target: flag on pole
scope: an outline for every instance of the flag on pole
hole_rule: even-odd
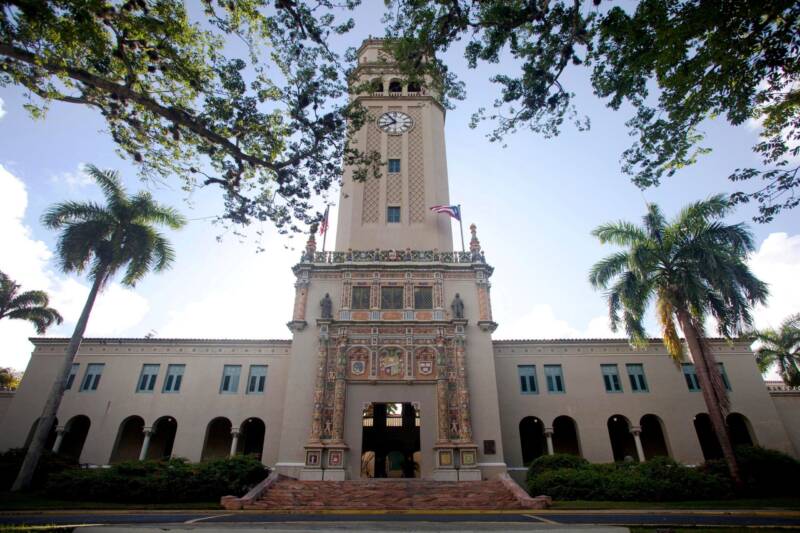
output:
[[[436,205],[429,208],[436,213],[443,213],[448,215],[457,220],[461,221],[461,215],[460,206],[456,205]]]
[[[323,218],[320,224],[319,230],[319,234],[321,235],[325,234],[328,228],[329,210],[330,205],[328,205],[325,210]]]

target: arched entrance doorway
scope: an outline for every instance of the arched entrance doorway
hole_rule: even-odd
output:
[[[138,460],[144,438],[144,420],[138,416],[134,415],[127,418],[121,423],[113,450],[110,459],[111,464],[126,461]]]
[[[527,465],[534,460],[546,453],[546,445],[544,433],[544,426],[542,421],[536,417],[532,416],[527,416],[522,419],[519,424],[520,443],[521,447],[523,465]]]
[[[218,417],[211,420],[208,424],[202,452],[201,456],[201,460],[215,459],[228,457],[231,453],[232,435],[231,433],[232,427],[230,420],[224,417]]]
[[[78,461],[86,440],[91,424],[90,419],[84,415],[77,415],[67,422],[62,442],[58,452],[63,455],[72,459]]]
[[[630,422],[625,416],[619,415],[613,415],[607,420],[607,425],[613,453],[614,461],[616,462],[628,460],[638,460],[635,441],[631,431],[631,426]]]
[[[177,422],[175,418],[168,416],[162,416],[153,425],[153,432],[147,453],[146,459],[151,460],[157,460],[170,459],[177,430]]]
[[[701,448],[705,460],[719,459],[723,457],[721,448],[718,440],[712,426],[709,415],[705,413],[698,413],[694,419],[694,424],[696,432]]]
[[[734,447],[741,446],[753,446],[755,442],[752,432],[751,426],[748,419],[743,415],[739,413],[730,413],[726,419],[730,436],[731,442]]]
[[[563,415],[556,418],[553,422],[553,443],[554,453],[568,454],[581,456],[580,444],[577,431],[577,424],[571,417]]]
[[[261,419],[253,417],[246,420],[241,424],[237,453],[254,456],[260,460],[262,456],[265,436],[265,424]]]
[[[411,403],[372,403],[362,412],[362,443],[361,476],[380,478],[409,478],[420,477],[421,467],[420,462],[420,410]]]
[[[645,414],[640,421],[641,433],[640,437],[644,453],[645,459],[650,459],[657,456],[663,456],[668,457],[670,456],[665,433],[663,427],[663,423],[657,415],[651,414]]]

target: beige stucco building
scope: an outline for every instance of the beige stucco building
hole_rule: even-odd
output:
[[[369,93],[354,95],[373,117],[354,139],[361,149],[379,152],[386,165],[381,179],[355,182],[350,169],[344,176],[335,251],[319,252],[313,234],[299,263],[294,267],[296,296],[293,310],[286,310],[291,340],[88,339],[81,345],[49,445],[88,464],[106,464],[128,459],[180,456],[194,461],[236,453],[254,453],[283,474],[306,479],[353,479],[366,476],[417,477],[447,480],[488,478],[506,471],[521,475],[527,462],[543,453],[573,452],[598,462],[667,455],[692,465],[719,454],[690,363],[676,367],[657,340],[648,349],[634,351],[622,340],[540,340],[494,341],[489,279],[492,273],[473,227],[468,251],[453,251],[449,216],[430,210],[433,205],[449,205],[443,109],[421,86],[401,84],[391,63],[381,57],[381,41],[365,40],[354,77],[372,87]],[[800,448],[799,394],[774,385],[767,389],[746,342],[711,341],[731,393],[730,431],[735,442],[751,442],[797,455]],[[38,337],[22,384],[13,398],[0,398],[0,450],[26,445],[68,341]]]

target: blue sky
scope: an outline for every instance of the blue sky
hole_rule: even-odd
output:
[[[489,262],[496,268],[492,283],[493,310],[500,325],[495,338],[599,337],[609,335],[604,299],[587,284],[588,268],[612,249],[601,247],[589,232],[599,224],[616,219],[639,220],[647,202],[656,202],[670,215],[690,201],[733,190],[726,177],[733,168],[759,164],[751,149],[758,136],[755,124],[734,128],[719,120],[703,125],[713,152],[658,187],[639,192],[620,171],[619,156],[631,144],[624,123],[630,114],[612,111],[592,95],[585,72],[572,72],[567,80],[577,94],[578,109],[591,118],[592,130],[581,133],[567,125],[560,136],[548,140],[527,131],[506,138],[507,148],[485,139],[490,126],[468,129],[469,115],[479,107],[490,106],[498,90],[487,80],[509,62],[468,70],[459,47],[442,57],[466,84],[468,98],[447,114],[446,133],[451,200],[462,204],[465,229],[474,222]],[[14,88],[0,88],[0,268],[28,288],[46,289],[67,319],[64,325],[50,330],[49,335],[69,336],[89,288],[84,278],[59,274],[52,259],[55,235],[41,226],[38,219],[46,206],[62,200],[99,198],[97,189],[79,170],[86,163],[119,170],[130,191],[149,187],[160,201],[177,206],[192,222],[182,231],[171,234],[178,256],[172,271],[147,277],[133,292],[113,284],[100,298],[87,332],[94,336],[142,336],[152,331],[157,337],[289,338],[285,324],[290,318],[294,290],[291,270],[305,238],[281,236],[266,223],[242,240],[211,222],[210,217],[220,212],[219,194],[213,189],[184,193],[176,181],[159,184],[139,182],[134,166],[118,156],[97,112],[66,104],[53,104],[45,121],[33,121],[22,108],[27,95]],[[800,310],[800,209],[764,225],[751,224],[759,248],[750,261],[755,272],[772,286],[770,306],[756,310],[758,326],[775,325],[786,315]],[[25,368],[31,347],[26,339],[35,332],[24,322],[4,320],[0,325],[0,365]],[[340,48],[357,44],[368,35],[382,35],[378,1],[358,9],[356,30],[335,44]],[[741,206],[728,220],[750,221],[756,206]],[[255,253],[259,245],[267,252]]]

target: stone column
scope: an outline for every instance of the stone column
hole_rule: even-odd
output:
[[[437,344],[436,366],[437,374],[437,414],[438,422],[437,443],[444,443],[449,441],[448,432],[449,428],[448,397],[448,390],[445,347],[442,339],[438,339]]]
[[[323,415],[324,396],[325,388],[325,378],[327,367],[329,344],[328,327],[329,321],[324,321],[320,326],[319,347],[316,378],[313,401],[313,410],[310,443],[315,444],[321,442],[323,423],[322,419]]]
[[[633,436],[635,444],[637,454],[639,462],[643,462],[646,461],[641,440],[641,426],[633,426],[630,431]]]
[[[65,431],[65,426],[57,426],[55,432],[56,430],[56,438],[52,450],[53,453],[58,453],[63,442]]]
[[[547,451],[548,455],[554,455],[553,436],[553,432],[554,434],[553,428],[545,428],[544,431],[546,442]]]
[[[239,439],[241,433],[239,428],[235,427],[231,429],[232,441],[229,455],[232,457],[236,455],[238,447]]]
[[[341,337],[337,348],[336,375],[334,393],[334,407],[332,429],[333,435],[331,436],[334,443],[343,443],[344,418],[346,387],[346,369],[347,357],[346,355],[347,341],[346,337]]]
[[[144,435],[144,439],[142,445],[139,456],[139,460],[141,461],[145,460],[147,455],[150,444],[151,438],[154,433],[153,427],[144,427],[143,430]]]
[[[467,442],[472,442],[472,432],[470,410],[470,399],[467,381],[467,374],[465,356],[465,339],[463,335],[456,335],[455,342],[457,373],[458,400],[459,410],[459,432],[460,440]]]

